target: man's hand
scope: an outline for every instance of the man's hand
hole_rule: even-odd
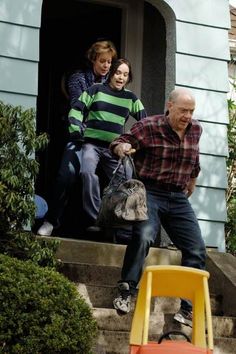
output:
[[[196,178],[191,178],[187,185],[187,186],[184,191],[188,198],[189,197],[192,195],[192,194],[195,188],[196,180]]]
[[[119,143],[118,146],[117,144],[113,150],[113,153],[117,155],[117,156],[121,158],[125,157],[125,155],[129,155],[135,152],[135,149],[132,149],[132,145],[128,143]]]

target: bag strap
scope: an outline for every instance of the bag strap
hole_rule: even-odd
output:
[[[132,169],[132,176],[137,179],[138,177],[136,171],[136,170],[133,159],[130,155],[126,155],[125,157],[119,159],[118,164],[114,171],[113,172],[113,178],[117,173],[117,172],[122,164],[123,165],[125,174],[125,177],[127,177],[127,171],[128,165],[130,165]]]
[[[137,179],[138,178],[137,175],[136,170],[133,159],[131,156],[132,155],[127,155],[121,159],[122,161],[122,163],[124,167],[125,172],[126,174],[127,169],[127,165],[130,165],[132,169],[132,174],[133,178]]]

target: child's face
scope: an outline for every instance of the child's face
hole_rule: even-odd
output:
[[[129,67],[127,66],[128,65],[124,63],[119,66],[114,74],[110,79],[110,83],[109,84],[113,89],[120,90],[126,85],[129,78]]]

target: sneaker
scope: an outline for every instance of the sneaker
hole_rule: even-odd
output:
[[[192,327],[192,311],[191,311],[180,309],[179,312],[177,312],[174,316],[174,320],[184,325]]]
[[[50,222],[46,221],[44,221],[44,222],[40,228],[38,229],[37,234],[41,236],[49,236],[51,235],[53,230],[53,226]]]
[[[122,314],[126,314],[130,312],[131,308],[131,297],[129,283],[125,282],[122,282],[118,283],[118,288],[120,295],[116,298],[114,299],[113,304],[114,308],[119,312]]]

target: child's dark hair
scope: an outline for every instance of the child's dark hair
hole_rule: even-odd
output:
[[[127,84],[131,82],[132,82],[133,78],[132,70],[131,68],[131,64],[128,60],[124,58],[122,58],[115,60],[112,64],[109,73],[108,82],[113,77],[116,72],[118,68],[121,64],[126,64],[128,66],[129,70],[129,75],[128,79]]]

